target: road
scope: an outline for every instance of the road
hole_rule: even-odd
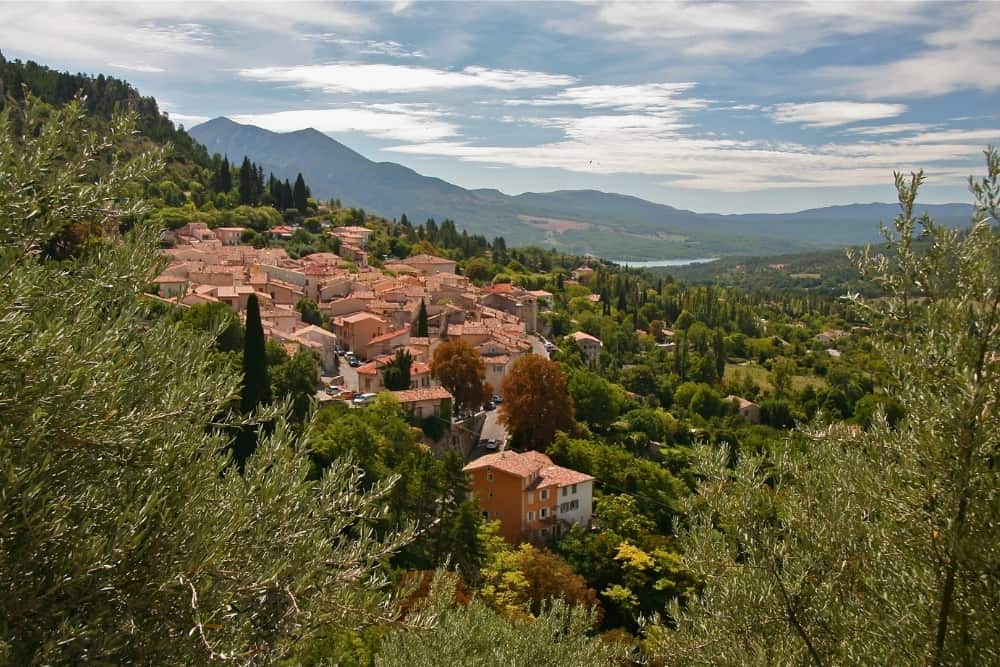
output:
[[[494,440],[502,447],[507,438],[507,433],[505,428],[498,420],[499,410],[492,410],[487,413],[480,435],[480,440]]]
[[[534,334],[528,336],[533,348],[533,353],[547,359],[549,358],[549,354],[539,336]]]
[[[339,366],[339,374],[343,376],[344,380],[344,387],[349,390],[357,392],[359,389],[359,382],[356,368],[352,368],[344,357],[341,356]]]

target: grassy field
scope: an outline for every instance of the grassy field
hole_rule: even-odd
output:
[[[754,382],[765,391],[771,391],[773,388],[770,381],[770,374],[766,368],[752,362],[741,364],[727,363],[725,368],[724,379],[728,381],[738,375],[743,376],[749,375]],[[800,391],[810,385],[817,390],[827,387],[826,379],[820,377],[808,375],[793,375],[791,381],[793,391]]]

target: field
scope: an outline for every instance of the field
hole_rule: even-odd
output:
[[[770,381],[770,374],[767,369],[754,362],[744,362],[742,363],[727,363],[725,368],[724,379],[730,381],[738,375],[743,376],[748,375],[762,390],[771,391],[773,387]],[[808,375],[793,375],[791,381],[793,391],[800,391],[810,385],[816,390],[827,387],[826,379],[820,377]]]

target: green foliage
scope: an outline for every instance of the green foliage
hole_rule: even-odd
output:
[[[434,629],[426,632],[396,632],[385,639],[376,658],[376,665],[383,667],[443,667],[473,665],[544,665],[575,667],[581,665],[619,665],[626,655],[624,647],[604,642],[589,635],[596,612],[555,600],[533,618],[504,616],[476,598],[463,608],[454,605],[454,581],[440,574],[435,580],[430,596],[419,609],[439,619]]]
[[[395,391],[410,389],[411,379],[411,370],[413,359],[410,353],[407,350],[401,349],[396,352],[394,359],[383,368],[383,383],[388,390]]]
[[[394,559],[394,565],[405,568],[432,569],[450,555],[453,563],[467,572],[476,571],[481,555],[476,537],[481,520],[476,503],[467,499],[467,483],[460,460],[452,454],[438,459],[419,441],[419,432],[410,425],[403,409],[391,394],[383,393],[369,406],[362,410],[338,404],[318,411],[307,434],[307,444],[318,472],[342,457],[349,456],[365,473],[365,485],[378,485],[399,476],[390,497],[384,522],[378,524],[379,530],[393,531],[397,525],[412,521],[427,529]]]
[[[307,298],[303,298],[297,302],[295,308],[301,315],[303,322],[317,326],[322,326],[323,319],[317,304],[314,300]]]
[[[868,249],[859,259],[860,273],[883,291],[881,299],[855,301],[877,333],[875,349],[891,370],[884,391],[904,404],[905,414],[895,427],[876,421],[866,431],[838,425],[811,429],[806,446],[788,448],[767,460],[748,456],[730,470],[725,452],[700,450],[698,473],[703,480],[697,502],[688,503],[690,524],[683,534],[686,562],[708,583],[702,595],[685,608],[671,607],[678,630],[658,632],[651,644],[667,664],[992,664],[1000,655],[998,627],[996,526],[1000,518],[996,456],[1000,442],[1000,369],[995,361],[1000,347],[1000,243],[996,230],[1000,200],[1000,155],[987,151],[988,177],[972,184],[977,206],[971,227],[955,231],[912,213],[922,174],[896,179],[902,213],[885,233],[889,251],[877,255]],[[920,251],[914,246],[918,238],[926,239]]]
[[[0,311],[0,557],[4,562],[0,601],[0,643],[10,664],[205,664],[231,658],[261,664],[281,660],[303,641],[332,628],[363,628],[396,617],[381,562],[413,537],[410,531],[375,536],[367,525],[381,520],[389,484],[358,492],[359,475],[347,462],[337,462],[321,480],[308,480],[309,461],[276,409],[259,414],[273,420],[272,435],[262,438],[242,477],[225,471],[225,431],[241,424],[226,408],[240,393],[240,376],[217,365],[214,334],[194,332],[154,313],[143,289],[162,268],[154,229],[140,223],[118,240],[95,240],[59,263],[39,257],[40,246],[77,220],[91,219],[103,226],[138,208],[123,195],[131,180],[155,176],[156,158],[140,155],[132,162],[112,159],[111,143],[128,136],[129,123],[116,118],[110,138],[80,133],[78,105],[49,113],[37,132],[15,133],[9,106],[0,117],[0,235],[0,275],[4,275]],[[40,111],[28,102],[24,117],[38,120]]]
[[[244,331],[238,316],[223,302],[196,304],[181,311],[180,322],[191,330],[215,334],[215,345],[221,352],[241,352],[244,347]]]
[[[639,458],[618,447],[585,440],[571,439],[565,436],[557,436],[547,453],[558,464],[595,476],[609,492],[632,494],[641,500],[641,512],[655,522],[658,529],[665,534],[671,534],[673,520],[679,509],[678,502],[687,492],[686,486],[664,467],[652,461]]]
[[[620,387],[611,383],[595,374],[584,370],[578,370],[571,375],[568,387],[570,397],[572,398],[576,419],[601,430],[607,430],[610,426],[619,416],[626,399],[624,393]]]
[[[287,399],[290,404],[290,419],[296,423],[302,423],[309,411],[317,388],[320,362],[316,353],[304,348],[283,363],[269,367],[269,373],[273,394],[278,397]]]
[[[416,332],[415,336],[425,338],[429,336],[428,327],[428,315],[425,302],[422,298],[421,301],[420,308],[418,312],[418,316]]]

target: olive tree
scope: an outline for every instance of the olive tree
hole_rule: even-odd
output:
[[[119,223],[142,212],[141,202],[125,196],[162,167],[164,151],[141,152],[130,159],[120,146],[136,154],[137,140],[126,117],[98,129],[77,102],[55,110],[30,100],[23,106],[8,105],[0,115],[0,559],[0,664],[202,664],[213,660],[258,665],[287,657],[303,641],[330,628],[354,628],[397,618],[393,598],[386,592],[380,563],[413,536],[409,529],[378,538],[370,527],[381,518],[391,481],[360,493],[358,471],[346,461],[333,464],[319,480],[310,480],[310,463],[276,405],[242,417],[228,410],[239,398],[241,376],[212,362],[213,335],[156,315],[143,290],[162,268],[156,229],[140,223],[120,237]],[[274,426],[240,474],[227,464],[227,434],[241,424],[266,420]],[[45,248],[77,225],[87,233],[55,258]]]
[[[902,212],[884,234],[888,243],[883,251],[868,250],[856,258],[863,274],[883,287],[881,299],[852,298],[872,323],[877,346],[892,374],[883,392],[905,406],[905,417],[893,426],[880,414],[868,430],[841,424],[802,430],[776,459],[745,459],[733,471],[726,467],[726,454],[701,449],[701,487],[689,504],[689,525],[680,532],[688,565],[706,584],[701,596],[683,608],[675,604],[668,610],[676,629],[651,628],[653,650],[668,664],[760,665],[915,664],[995,664],[1000,662],[1000,467],[1000,239],[997,235],[1000,157],[989,149],[985,179],[969,182],[976,201],[973,223],[966,229],[950,229],[914,212],[923,173],[895,178]]]

